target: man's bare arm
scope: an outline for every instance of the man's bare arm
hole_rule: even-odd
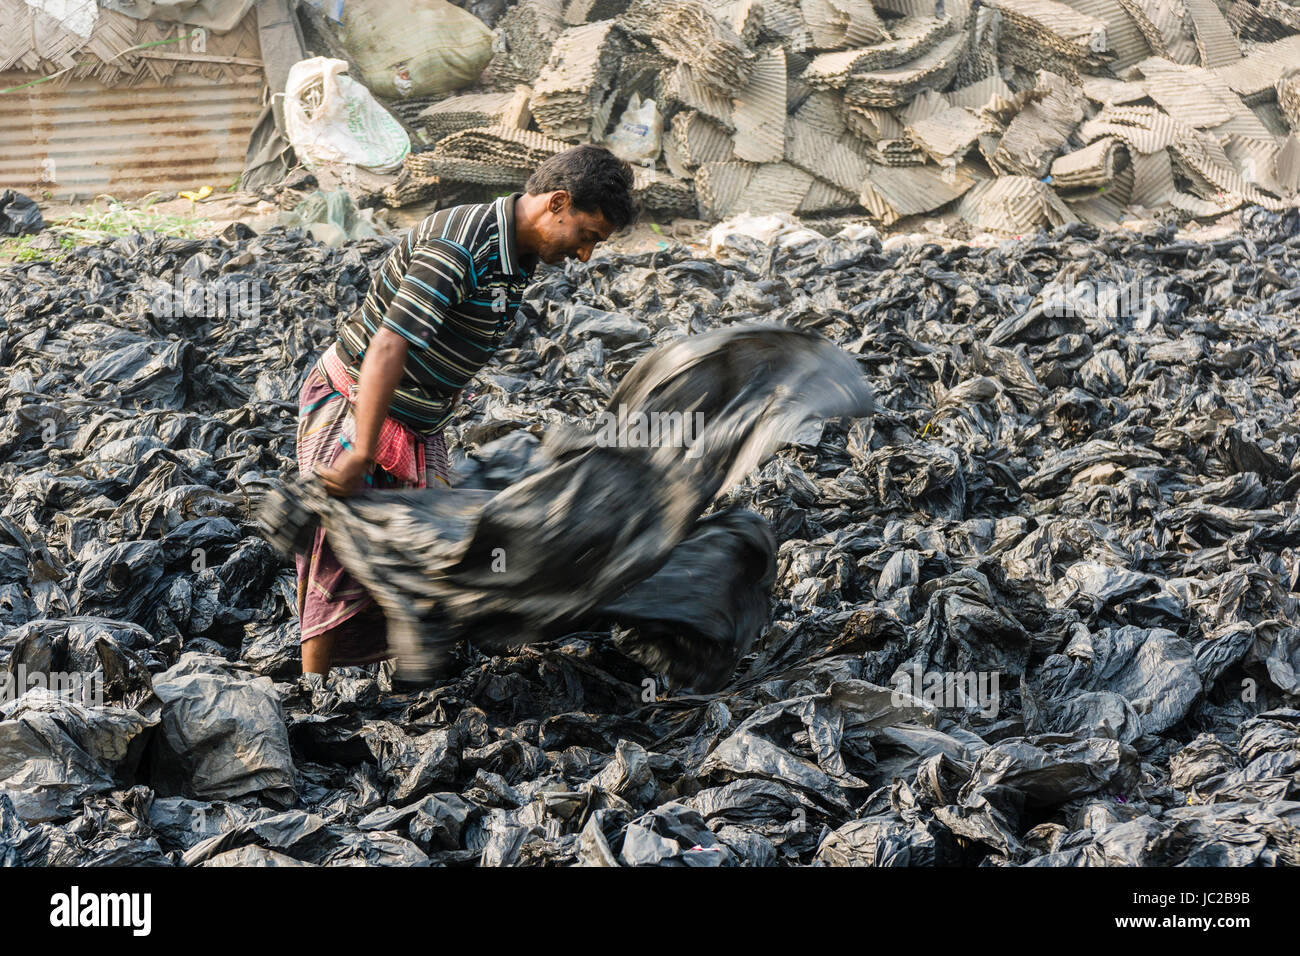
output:
[[[381,326],[370,341],[360,369],[354,414],[356,421],[356,441],[353,449],[344,452],[337,461],[335,467],[319,471],[330,493],[342,496],[351,495],[360,485],[361,478],[376,453],[381,426],[388,413],[393,394],[404,372],[408,343],[401,335]]]
[[[409,343],[400,335],[385,327],[381,327],[372,338],[361,366],[355,415],[357,423],[357,450],[370,460],[374,455],[383,421],[388,414],[392,397],[404,372]]]

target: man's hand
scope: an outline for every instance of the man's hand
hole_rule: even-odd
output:
[[[323,480],[327,490],[330,494],[340,497],[349,497],[361,487],[363,476],[369,464],[365,456],[354,450],[345,450],[337,460],[335,466],[330,468],[318,469],[317,473]]]

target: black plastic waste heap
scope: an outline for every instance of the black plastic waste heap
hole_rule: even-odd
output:
[[[1101,233],[1080,224],[990,247],[836,237],[767,246],[736,236],[717,260],[677,245],[545,270],[452,433],[457,485],[444,498],[477,519],[489,501],[499,506],[486,546],[505,540],[507,574],[530,572],[530,551],[508,551],[527,515],[501,507],[590,474],[593,496],[644,477],[626,541],[652,541],[598,607],[573,608],[580,578],[555,589],[550,567],[527,613],[538,640],[481,646],[467,627],[431,687],[395,692],[387,668],[342,670],[328,684],[299,678],[294,569],[259,532],[256,516],[267,492],[293,483],[297,387],[342,313],[358,306],[389,243],[375,238],[326,249],[294,231],[196,240],[135,235],[0,269],[0,677],[56,672],[103,674],[103,701],[71,701],[34,686],[0,701],[0,864],[311,865],[1268,865],[1300,863],[1300,408],[1300,217],[1247,210],[1231,235]],[[678,448],[664,462],[582,442],[616,398],[675,406],[681,397],[638,362],[760,321],[817,333],[847,353],[877,395],[871,417],[811,420],[766,458],[724,441],[718,469],[692,477]],[[767,533],[776,545],[770,605],[728,604],[692,570],[761,582]],[[441,579],[439,596],[507,597],[486,556],[466,549],[463,578]],[[759,636],[737,661],[691,648],[729,649],[761,609]],[[464,523],[438,544],[449,557],[478,530]],[[211,301],[253,304],[253,314],[213,313]],[[190,738],[213,748],[185,762],[177,748]],[[424,601],[426,573],[395,581]],[[372,505],[328,504],[326,522]],[[681,598],[667,602],[650,586],[659,577]],[[674,667],[701,676],[692,693]],[[684,487],[686,505],[658,489]]]

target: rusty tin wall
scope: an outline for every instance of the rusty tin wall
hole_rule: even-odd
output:
[[[76,79],[59,89],[47,82],[0,96],[0,188],[13,188],[36,197],[48,192],[54,200],[69,201],[75,196],[83,200],[105,193],[120,199],[136,198],[155,190],[166,191],[211,185],[215,190],[229,186],[242,172],[249,136],[260,112],[264,80],[262,70],[245,70],[237,77],[222,81],[178,73],[167,84],[109,88],[92,79]],[[0,90],[38,79],[35,73],[0,72]]]

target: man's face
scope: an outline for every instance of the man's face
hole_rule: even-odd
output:
[[[547,214],[539,225],[542,238],[539,258],[548,264],[560,264],[570,257],[583,262],[588,261],[596,244],[607,239],[615,229],[599,210],[591,213],[580,211],[573,207],[568,193],[562,190],[552,193],[547,206]]]

